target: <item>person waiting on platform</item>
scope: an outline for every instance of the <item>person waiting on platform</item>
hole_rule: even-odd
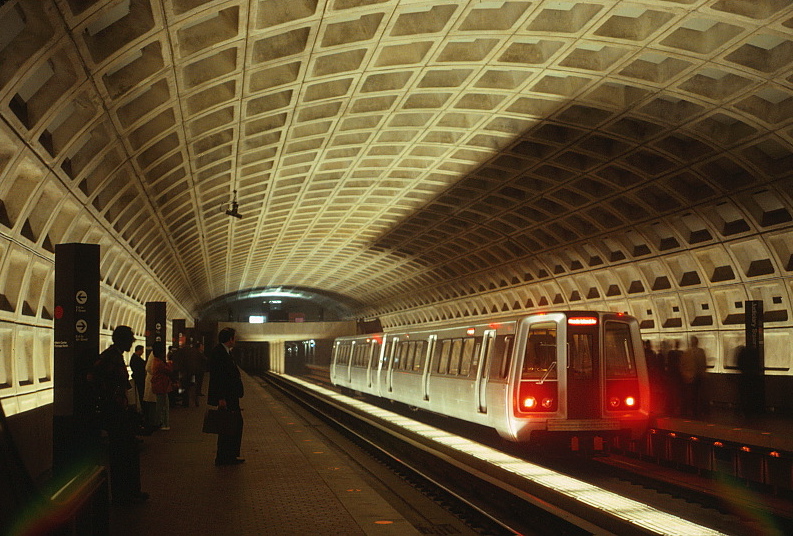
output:
[[[149,412],[144,401],[146,380],[146,363],[143,357],[144,351],[144,346],[138,344],[130,357],[129,365],[132,372],[132,381],[135,388],[138,410],[138,435],[150,435],[152,430],[147,424]]]
[[[199,342],[185,349],[185,364],[189,381],[186,395],[186,405],[199,405],[197,396],[202,396],[201,389],[203,382],[203,376],[206,369],[206,358],[203,353],[203,345]]]
[[[170,412],[169,393],[173,391],[172,367],[170,363],[159,357],[152,351],[147,359],[146,370],[148,374],[147,379],[145,399],[148,402],[153,402],[155,407],[150,423],[155,429],[166,430],[170,430]]]
[[[122,354],[130,350],[135,339],[132,329],[123,325],[117,327],[112,334],[113,344],[101,354],[91,369],[88,379],[94,390],[98,406],[101,412],[101,426],[107,432],[110,484],[113,503],[123,505],[143,503],[150,495],[141,491],[139,446],[135,435],[136,427],[128,407],[127,391],[131,388],[126,364]]]
[[[210,361],[210,376],[207,403],[220,409],[234,412],[237,421],[234,432],[230,434],[218,434],[216,460],[215,465],[234,465],[244,463],[244,459],[239,457],[243,427],[243,423],[240,408],[239,399],[243,397],[244,393],[240,372],[233,359],[232,350],[235,345],[236,331],[228,327],[221,330],[218,335],[219,344],[213,348],[209,357]]]
[[[690,417],[700,417],[703,411],[702,396],[702,392],[706,374],[706,358],[704,350],[698,346],[699,342],[696,336],[690,337],[690,346],[680,357],[680,374],[683,385],[683,404],[682,406],[683,416]]]

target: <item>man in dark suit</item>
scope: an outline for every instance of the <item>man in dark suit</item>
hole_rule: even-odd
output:
[[[101,426],[107,432],[108,442],[108,455],[111,489],[113,502],[120,505],[141,504],[149,498],[148,493],[141,491],[139,447],[135,434],[136,428],[128,410],[127,392],[131,387],[123,354],[131,349],[136,337],[130,327],[122,325],[115,328],[112,334],[113,344],[100,355],[89,374],[89,381],[93,387],[99,408],[101,408]]]
[[[234,432],[230,434],[218,434],[217,451],[215,465],[235,465],[245,462],[240,456],[240,451],[243,423],[240,409],[239,400],[244,394],[240,372],[232,357],[231,352],[234,347],[236,333],[234,329],[226,327],[220,331],[218,337],[219,344],[212,351],[210,355],[210,377],[207,403],[220,409],[235,412],[238,419]]]

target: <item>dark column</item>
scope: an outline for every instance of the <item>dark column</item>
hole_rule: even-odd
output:
[[[759,357],[760,370],[764,370],[764,349],[763,326],[764,322],[763,313],[763,304],[762,300],[745,301],[745,343],[747,348],[756,352]]]
[[[751,361],[749,367],[739,361],[739,367],[743,368],[742,372],[746,393],[742,394],[743,399],[742,404],[748,407],[749,414],[762,412],[765,408],[766,397],[764,353],[764,329],[763,304],[762,300],[745,301],[745,350]]]
[[[146,302],[146,345],[147,349],[146,353],[153,351],[155,355],[164,359],[166,356],[166,302]]]
[[[187,342],[188,338],[187,336],[186,323],[186,319],[174,319],[172,322],[172,345],[179,347],[181,341]]]
[[[99,244],[56,244],[55,253],[54,361],[53,446],[53,469],[56,474],[73,465],[81,462],[96,452],[98,432],[92,421],[93,415],[92,400],[87,383],[87,374],[99,354],[99,301],[100,295]]]

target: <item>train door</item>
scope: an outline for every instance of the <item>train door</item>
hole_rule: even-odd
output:
[[[377,354],[376,350],[379,346],[376,339],[372,338],[369,344],[368,354],[366,362],[366,384],[368,389],[372,388],[372,372],[376,362]]]
[[[349,349],[349,343],[340,341],[336,343],[335,353],[332,364],[333,369],[332,374],[336,381],[343,382],[345,377],[342,374],[344,370],[345,357]]]
[[[486,397],[492,349],[494,344],[496,333],[494,330],[488,330],[484,332],[480,353],[476,375],[476,393],[478,412],[483,414],[487,413],[487,397]]]
[[[428,337],[428,342],[424,364],[422,381],[423,391],[423,400],[428,401],[429,399],[429,386],[430,376],[434,353],[437,340],[437,335],[433,334]]]
[[[383,375],[385,355],[388,351],[389,346],[387,337],[384,337],[381,343],[384,347],[378,353],[377,362],[372,364],[373,371],[372,371],[374,387],[373,385],[373,392],[375,395],[382,396],[384,376]]]
[[[393,378],[394,360],[399,344],[399,337],[393,337],[389,346],[385,360],[385,390],[389,393],[393,392]]]
[[[601,379],[598,333],[598,320],[597,316],[570,317],[567,322],[567,419],[588,419],[601,417],[601,390],[600,385]]]
[[[352,380],[352,365],[358,352],[358,341],[352,341],[352,346],[350,346],[350,353],[347,357],[347,362],[344,367],[344,381],[349,385]]]

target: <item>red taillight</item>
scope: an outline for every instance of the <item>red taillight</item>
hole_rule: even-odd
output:
[[[568,320],[568,325],[579,326],[592,326],[597,325],[598,321],[596,317],[569,317]]]
[[[518,398],[518,406],[517,410],[525,413],[529,412],[533,413],[538,412],[550,412],[557,411],[558,406],[557,383],[547,381],[541,384],[534,382],[521,382]]]
[[[630,396],[618,397],[620,396],[613,396],[609,398],[609,403],[610,409],[614,410],[627,409],[635,409],[637,405],[637,401],[636,397]]]
[[[469,328],[466,330],[466,334],[469,336],[473,336],[475,333],[475,328]]]
[[[620,380],[609,380],[607,383],[607,395],[606,399],[607,405],[607,409],[613,411],[636,410],[640,409],[639,386],[638,380],[634,379],[622,379]]]

